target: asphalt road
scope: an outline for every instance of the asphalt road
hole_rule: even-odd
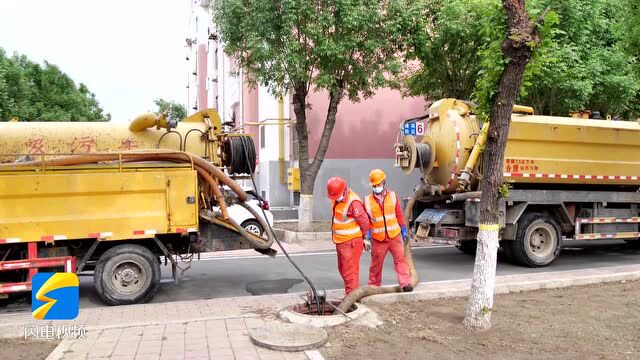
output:
[[[176,285],[171,279],[170,267],[163,267],[163,278],[159,291],[151,302],[166,302],[215,298],[259,295],[272,293],[305,292],[308,286],[284,256],[270,258],[256,253],[256,256],[242,257],[211,258],[193,262],[190,270],[186,272],[182,281]],[[526,268],[499,261],[497,270],[500,275],[583,269],[640,263],[640,249],[635,249],[623,242],[580,242],[566,241],[561,256],[552,264],[544,268]],[[452,247],[431,247],[429,248],[414,248],[414,262],[422,281],[438,281],[471,278],[474,258],[460,252]],[[292,257],[306,273],[319,289],[341,289],[343,285],[338,272],[335,252],[296,254]],[[81,307],[104,306],[95,293],[92,277],[82,276],[81,281]],[[391,255],[388,253],[383,273],[383,285],[396,284]],[[361,259],[361,285],[366,284],[370,259],[366,252]],[[29,304],[14,304],[0,309],[0,314],[11,312],[28,310]]]

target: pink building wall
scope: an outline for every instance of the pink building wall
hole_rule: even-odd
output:
[[[242,110],[241,119],[246,122],[257,122],[259,115],[259,107],[258,90],[250,87],[245,79],[247,75],[243,73],[242,94]],[[258,126],[247,126],[243,129],[245,133],[251,134],[257,151],[260,148],[259,139],[259,130]],[[259,156],[259,150],[255,156]]]
[[[403,98],[398,90],[386,88],[378,90],[374,96],[358,103],[353,103],[345,99],[339,104],[336,122],[325,159],[393,159],[395,155],[393,147],[397,137],[401,120],[424,115],[426,103],[422,97],[411,97]],[[324,126],[328,103],[327,92],[313,92],[308,96],[308,101],[312,106],[312,110],[308,111],[307,118],[310,131],[310,158],[314,155],[318,147]],[[290,112],[293,116],[293,108]]]
[[[208,108],[207,95],[207,44],[199,44],[197,53],[198,59],[197,71],[198,77],[198,110],[202,110]]]

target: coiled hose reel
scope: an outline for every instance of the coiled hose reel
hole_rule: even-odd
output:
[[[257,156],[253,140],[251,136],[230,136],[225,139],[224,146],[224,165],[227,167],[230,174],[245,174],[250,175],[255,173]]]
[[[403,140],[402,144],[397,144],[396,152],[397,162],[404,173],[408,175],[412,173],[414,169],[419,168],[425,177],[432,170],[435,163],[435,145],[432,138],[426,135],[422,138],[422,143],[416,143],[415,137],[411,135],[406,135]]]

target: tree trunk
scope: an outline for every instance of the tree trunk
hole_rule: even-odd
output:
[[[294,86],[293,97],[293,105],[296,118],[296,131],[298,142],[298,155],[300,172],[301,190],[300,204],[298,209],[299,229],[307,230],[311,227],[312,215],[312,205],[313,183],[309,184],[307,176],[304,175],[308,173],[310,165],[309,158],[308,129],[306,119],[306,110],[307,84],[303,83],[299,83]]]
[[[299,154],[301,190],[300,205],[298,211],[299,224],[298,228],[304,231],[308,231],[312,230],[313,212],[313,193],[315,180],[323,162],[330,140],[336,120],[337,108],[343,94],[343,89],[341,81],[338,86],[329,92],[329,104],[323,131],[318,148],[312,162],[309,161],[309,147],[308,126],[306,120],[306,106],[307,86],[302,84],[295,86],[293,97],[294,112],[296,116],[296,129],[299,145]]]
[[[469,301],[466,310],[466,315],[463,323],[467,329],[476,331],[489,329],[491,325],[491,316],[495,283],[497,252],[499,245],[499,210],[500,188],[503,182],[503,172],[504,152],[507,140],[513,106],[518,95],[526,67],[531,58],[532,52],[531,44],[537,44],[538,40],[535,23],[531,23],[525,9],[525,0],[503,0],[503,6],[507,14],[507,36],[502,44],[503,57],[510,60],[506,63],[499,80],[497,93],[491,104],[488,136],[483,156],[481,208],[480,215],[480,224],[477,240],[477,249]]]

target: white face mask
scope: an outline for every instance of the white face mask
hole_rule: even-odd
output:
[[[373,188],[374,193],[379,194],[383,192],[384,188],[384,186],[382,185],[380,185]]]
[[[335,200],[338,202],[342,202],[340,201],[344,200],[345,196],[344,198],[344,194],[342,195],[337,199]]]

